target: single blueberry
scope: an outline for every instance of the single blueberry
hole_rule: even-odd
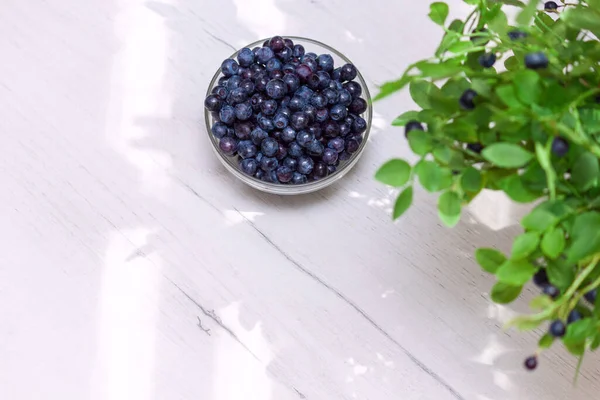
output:
[[[293,111],[299,111],[303,110],[306,105],[306,101],[303,97],[297,96],[293,96],[295,97],[292,97],[289,104],[289,108]]]
[[[524,362],[524,365],[527,370],[533,370],[537,368],[538,361],[537,360],[537,356],[534,355],[534,356],[527,357]]]
[[[285,114],[278,112],[273,119],[273,123],[276,129],[282,130],[288,126],[288,122],[289,122],[288,118]]]
[[[322,91],[322,93],[326,98],[329,105],[333,105],[337,103],[339,98],[339,94],[336,90],[329,88],[327,88]]]
[[[478,96],[477,92],[472,89],[468,89],[464,91],[459,100],[459,105],[465,110],[471,110],[475,108],[475,104],[474,99]]]
[[[249,158],[255,157],[258,151],[256,146],[255,146],[251,140],[244,140],[239,142],[237,151],[240,157],[244,159]]]
[[[339,124],[339,135],[342,136],[346,136],[352,133],[352,124],[348,124],[347,122],[342,122],[344,123]]]
[[[554,1],[547,1],[544,5],[544,10],[547,11],[556,11],[558,8],[558,4]]]
[[[569,142],[568,142],[563,138],[559,136],[558,136],[554,138],[552,143],[551,148],[552,153],[558,157],[563,157],[568,153],[569,149]]]
[[[526,32],[515,30],[517,31],[511,31],[507,33],[508,38],[514,41],[526,38],[528,36]]]
[[[317,54],[313,52],[309,52],[305,54],[304,57],[307,58],[315,60],[317,59]]]
[[[346,142],[346,151],[351,154],[356,152],[358,149],[360,145],[359,144],[355,139],[351,139]]]
[[[273,120],[265,116],[259,114],[257,117],[257,121],[260,128],[264,129],[265,131],[270,132],[274,130],[274,127]]]
[[[297,158],[302,156],[303,152],[303,150],[301,146],[295,141],[288,146],[288,154],[292,157]]]
[[[334,69],[331,74],[331,78],[334,80],[339,81],[341,80],[341,67]]]
[[[326,107],[327,103],[327,99],[321,94],[319,93],[315,93],[311,96],[309,101],[311,105],[315,106],[317,108],[321,108]]]
[[[233,76],[228,79],[226,86],[229,91],[231,91],[237,88],[239,88],[240,85],[243,80],[241,76],[235,75],[237,76]]]
[[[277,167],[277,176],[278,180],[282,183],[286,183],[291,181],[293,174],[293,170],[288,167],[284,165]]]
[[[569,314],[567,320],[567,324],[570,324],[582,319],[583,319],[583,315],[577,310],[572,310]]]
[[[293,171],[295,171],[297,167],[298,164],[297,159],[296,159],[292,157],[287,157],[283,160],[282,164],[286,166],[292,170]]]
[[[267,172],[275,170],[278,167],[279,163],[277,159],[273,157],[269,157],[265,155],[265,156],[261,158],[260,164],[260,168],[264,171]]]
[[[311,140],[306,146],[307,153],[311,156],[318,156],[322,155],[325,149],[323,145],[319,140],[315,139]]]
[[[320,161],[314,163],[313,172],[312,170],[312,175],[314,179],[321,179],[327,176],[328,174],[328,168],[326,164]]]
[[[367,127],[367,124],[365,119],[361,117],[357,117],[354,121],[352,127],[352,132],[356,134],[360,134],[366,131]]]
[[[589,303],[594,304],[595,304],[597,296],[597,289],[594,289],[584,294],[584,297]]]
[[[253,74],[257,74],[264,71],[265,70],[264,66],[261,65],[257,63],[253,63],[249,68],[253,73]]]
[[[329,82],[329,88],[338,92],[344,89],[343,84],[337,81],[333,80]]]
[[[327,120],[323,125],[323,133],[326,138],[332,138],[338,136],[339,136],[340,130],[339,124],[334,121],[330,120]]]
[[[285,63],[286,62],[291,58],[292,54],[292,50],[291,48],[286,46],[280,51],[276,53],[276,55],[281,61]]]
[[[298,158],[298,164],[297,171],[301,173],[306,175],[311,173],[313,169],[314,165],[314,164],[313,160],[309,157],[305,156],[302,156]]]
[[[228,94],[228,90],[224,87],[220,86],[216,86],[211,92],[221,100],[226,100]]]
[[[566,327],[563,321],[559,320],[555,320],[550,324],[549,331],[550,335],[554,336],[555,337],[562,337],[565,335],[566,331]]]
[[[337,105],[332,106],[330,110],[330,118],[335,121],[338,121],[343,120],[346,118],[348,110],[347,111],[346,107],[340,104],[335,104]]]
[[[255,158],[257,161],[258,162],[260,163],[261,161],[264,157],[264,155],[260,152],[258,152]]]
[[[285,75],[294,75],[295,77],[295,73],[296,65],[295,65],[291,63],[287,63],[283,65],[282,70],[283,71]]]
[[[267,91],[266,90],[267,86],[270,81],[270,77],[266,74],[261,73],[257,76],[256,76],[254,80],[255,86],[255,90],[261,92]]]
[[[252,141],[255,145],[260,145],[264,139],[268,137],[268,133],[266,131],[259,127],[257,127],[252,131],[250,136]]]
[[[206,109],[210,111],[217,112],[219,111],[222,105],[222,103],[221,99],[217,96],[213,94],[207,96],[204,103]]]
[[[345,142],[343,138],[338,137],[332,139],[328,141],[327,147],[328,147],[339,152],[343,151],[345,147]]]
[[[364,99],[360,98],[355,98],[352,102],[348,108],[349,111],[354,114],[359,115],[363,113],[367,110],[367,103]]]
[[[244,102],[248,99],[248,95],[243,89],[238,87],[230,91],[229,96],[228,94],[227,102],[231,105],[235,105]]]
[[[218,79],[218,86],[227,87],[228,83],[228,78],[223,76]]]
[[[293,48],[293,57],[295,57],[299,58],[305,55],[305,50],[303,46],[299,44],[295,44]]]
[[[478,60],[480,65],[485,68],[491,68],[495,63],[497,59],[497,57],[495,53],[486,53],[482,55],[481,55]]]
[[[306,86],[302,86],[296,91],[295,95],[303,98],[307,101],[309,101],[311,97],[315,92],[313,90]]]
[[[249,68],[240,68],[239,74],[238,75],[244,80],[248,79],[251,80],[252,80],[254,76],[254,72]]]
[[[278,145],[278,150],[275,156],[278,160],[283,160],[288,155],[288,151],[285,145],[284,144],[279,142]],[[280,132],[276,132],[279,133],[280,135]]]
[[[314,123],[307,128],[308,132],[312,134],[318,140],[320,140],[322,137],[322,129],[319,123]]]
[[[214,136],[219,139],[227,135],[227,127],[224,123],[220,122],[215,122],[211,128],[211,131]]]
[[[479,155],[484,148],[484,147],[482,144],[478,143],[470,143],[465,147],[469,150]]]
[[[288,119],[288,122],[292,114],[292,112],[290,108],[283,105],[285,104],[283,100],[282,100],[279,108],[278,109],[277,113],[285,115]],[[289,103],[290,102],[286,103],[289,104]]]
[[[338,91],[339,96],[338,101],[338,103],[342,105],[347,107],[351,104],[353,100],[352,96],[348,90],[344,89]]]
[[[357,98],[361,96],[362,92],[362,88],[359,83],[353,81],[351,82],[347,82],[343,84],[343,88],[347,90],[351,94],[353,98]]]
[[[323,162],[327,164],[331,165],[335,164],[338,160],[338,152],[335,150],[330,148],[326,148],[323,152],[322,157]]]
[[[239,51],[237,58],[238,58],[239,65],[243,66],[244,67],[248,67],[253,64],[255,56],[251,49],[247,48],[244,48]]]
[[[282,79],[285,84],[288,91],[288,93],[294,93],[300,86],[300,80],[297,75],[293,74],[285,74],[283,78]]]
[[[258,169],[254,175],[254,177],[260,180],[264,180],[264,178],[266,175],[266,173],[261,169]]]
[[[274,52],[278,52],[282,50],[286,45],[284,39],[280,36],[274,36],[269,40],[268,45]]]
[[[282,79],[284,76],[284,72],[278,69],[270,72],[269,73],[269,77],[272,79]]]
[[[302,130],[297,133],[296,140],[298,144],[303,147],[306,147],[311,141],[315,139],[314,135],[313,135],[309,132],[305,130]]]
[[[329,87],[331,80],[329,73],[328,73],[324,71],[319,71],[315,74],[318,78],[317,88],[320,89],[324,89],[328,87]]]
[[[252,107],[254,112],[256,113],[260,112],[260,107],[262,103],[262,102],[266,100],[264,95],[261,93],[256,93],[250,98],[250,103]]]
[[[317,63],[319,68],[324,71],[327,72],[333,71],[334,67],[334,61],[332,56],[328,54],[322,54],[317,57]]]
[[[303,184],[307,182],[307,176],[298,172],[294,172],[292,178],[291,183],[294,184]]]
[[[235,106],[235,115],[238,120],[243,121],[250,119],[253,113],[252,107],[251,106],[249,102],[243,102],[245,103],[240,103]]]
[[[308,117],[307,117],[305,113],[301,112],[296,112],[291,116],[290,120],[289,125],[296,130],[301,130],[307,127],[309,123]]]
[[[317,72],[318,70],[318,65],[316,61],[317,60],[310,57],[306,57],[306,54],[302,62],[307,66],[308,66],[313,73],[313,74]]]
[[[335,165],[329,165],[327,166],[328,174],[329,175],[333,173],[337,170],[337,166]]]
[[[306,81],[313,76],[313,72],[310,67],[305,64],[301,64],[297,67],[295,72],[300,79],[302,81]]]
[[[256,56],[256,57],[260,63],[265,64],[271,59],[275,56],[275,55],[272,49],[268,47],[262,47],[257,51]]]
[[[227,59],[225,60],[224,60],[221,66],[221,71],[225,77],[229,77],[237,74],[239,70],[239,65],[235,60],[231,59]]]
[[[315,120],[320,123],[326,122],[329,118],[329,110],[326,108],[322,108],[317,110],[315,116]]]
[[[268,96],[274,99],[280,99],[284,97],[287,93],[287,87],[283,80],[279,79],[271,79],[266,86],[266,91]]]
[[[227,125],[232,125],[235,120],[235,109],[230,105],[224,105],[221,109],[219,113],[219,117],[220,121],[221,121]]]
[[[236,121],[234,124],[234,132],[236,137],[242,140],[245,140],[251,138],[251,133],[254,127],[251,121]]]
[[[263,115],[270,116],[275,115],[278,106],[277,101],[273,100],[266,100],[261,104],[260,108]]]
[[[240,169],[245,173],[249,175],[253,175],[257,172],[259,165],[259,163],[253,158],[249,158],[242,160],[240,163]]]
[[[418,121],[414,120],[409,120],[405,126],[405,136],[407,136],[409,132],[413,131],[414,130],[424,131],[424,128],[422,124]]]
[[[552,298],[552,299],[556,299],[560,294],[560,293],[559,289],[552,285],[549,284],[544,286],[542,291],[543,293],[544,294]]]
[[[342,81],[350,81],[354,80],[357,76],[357,70],[355,66],[351,64],[346,64],[341,67],[341,77]]]
[[[239,88],[243,90],[249,96],[253,94],[255,90],[255,85],[251,79],[245,79],[240,82]]]
[[[541,288],[542,288],[546,285],[549,284],[549,281],[546,270],[542,268],[535,273],[533,277],[533,283],[537,286]]]
[[[226,136],[226,137],[221,138],[219,143],[219,147],[223,153],[229,156],[230,156],[234,155],[237,150],[238,144],[237,140],[231,137]]]
[[[345,151],[341,152],[340,151],[338,158],[339,161],[345,161],[350,159],[351,158],[351,154]]]
[[[261,144],[261,151],[265,156],[270,157],[274,157],[277,152],[279,148],[278,145],[277,141],[273,138],[268,137],[263,140]]]
[[[545,53],[541,52],[535,52],[533,53],[526,54],[525,59],[525,66],[530,69],[535,69],[533,70],[548,68],[549,61]]]

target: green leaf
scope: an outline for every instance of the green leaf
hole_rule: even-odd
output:
[[[413,186],[409,186],[403,190],[400,194],[396,200],[393,211],[393,218],[394,220],[398,218],[405,212],[406,212],[411,205],[413,200]]]
[[[484,270],[493,274],[495,274],[499,267],[507,261],[506,257],[502,253],[495,249],[489,248],[478,248],[475,253],[475,256],[478,263],[482,268]]]
[[[600,132],[600,109],[593,109],[588,108],[584,109],[580,109],[579,112],[580,121],[583,129],[587,134],[594,134]]]
[[[541,207],[537,207],[521,220],[521,224],[525,229],[536,231],[544,231],[548,228],[556,223],[558,219],[554,214],[547,210]]]
[[[573,226],[570,232],[570,237],[571,245],[567,252],[567,258],[569,262],[574,263],[600,250],[600,213],[594,211],[590,211],[576,216]]]
[[[501,282],[497,282],[493,287],[491,293],[491,297],[494,302],[500,304],[507,304],[512,302],[518,297],[522,290],[522,286],[518,286],[508,285]]]
[[[509,143],[495,143],[483,149],[482,155],[485,159],[500,167],[507,168],[517,168],[523,166],[533,158],[533,155],[518,145]]]
[[[409,121],[413,120],[417,120],[418,115],[418,111],[407,111],[396,118],[392,123],[393,126],[402,126],[406,125]]]
[[[498,182],[498,186],[506,193],[508,197],[517,202],[522,203],[528,203],[540,197],[540,194],[534,192],[525,187],[521,176],[515,174],[503,179]]]
[[[444,25],[446,19],[449,13],[449,8],[447,4],[443,2],[435,2],[430,5],[430,13],[428,14],[431,20],[435,23],[439,25]]]
[[[575,271],[573,265],[561,259],[556,259],[558,260],[549,261],[546,267],[546,271],[549,279],[552,284],[558,288],[563,292],[571,285],[575,277]]]
[[[445,62],[439,63],[433,63],[426,61],[421,61],[415,65],[422,73],[424,77],[435,79],[439,79],[453,76],[463,71],[464,67],[457,64],[455,60],[450,60]]]
[[[460,220],[460,214],[452,216],[450,216],[440,213],[438,209],[438,216],[445,226],[449,227],[450,228],[454,227]]]
[[[440,188],[442,181],[442,172],[439,166],[435,163],[431,161],[423,161],[417,164],[416,171],[417,175],[421,184],[427,191],[432,192],[436,192]]]
[[[565,247],[566,242],[565,239],[565,234],[563,230],[558,228],[545,233],[541,242],[541,248],[545,255],[552,259],[556,258],[561,254]]]
[[[520,286],[518,285],[523,285],[531,279],[537,270],[538,269],[526,260],[508,260],[497,270],[496,275],[498,281],[511,285]]]
[[[592,319],[588,318],[579,320],[568,325],[566,333],[563,339],[564,345],[571,345],[584,344],[588,336],[592,334],[594,329],[594,324]]]
[[[428,81],[423,80],[419,80],[411,83],[409,87],[410,94],[414,102],[425,110],[431,108],[430,98],[432,94],[438,92],[439,88],[432,83]]]
[[[564,343],[565,346],[570,353],[575,356],[581,356],[584,354],[585,350],[585,343]]]
[[[488,23],[490,29],[500,35],[505,35],[508,29],[508,22],[506,14],[501,10],[499,9],[497,13]]]
[[[474,47],[472,42],[470,41],[458,41],[447,47],[449,48],[446,50],[448,51],[455,54],[461,54],[466,52]]]
[[[384,83],[379,89],[379,93],[374,97],[373,102],[384,98],[402,89],[417,77],[406,74],[397,80]]]
[[[546,320],[546,316],[542,313],[540,314],[529,315],[521,316],[517,317],[509,321],[505,324],[505,329],[512,327],[514,327],[522,331],[531,330],[537,328],[540,324]]]
[[[569,7],[561,14],[561,19],[568,25],[574,28],[582,30],[589,30],[597,36],[599,36],[600,30],[600,13],[594,11],[583,7]]]
[[[538,347],[541,349],[547,349],[551,347],[554,341],[554,337],[548,333],[545,333],[540,339],[538,343]]]
[[[433,144],[432,141],[431,136],[428,132],[417,130],[412,130],[407,135],[409,145],[412,151],[416,154],[423,156],[431,152]]]
[[[491,94],[491,87],[490,83],[496,83],[492,80],[490,80],[475,78],[474,77],[471,81],[471,85],[472,89],[476,91],[479,95],[486,97],[489,97]]]
[[[553,305],[553,301],[552,300],[549,296],[545,295],[541,295],[532,299],[529,305],[531,309],[538,310],[543,310]]]
[[[542,91],[540,76],[533,70],[526,69],[517,72],[513,78],[513,86],[520,102],[526,105],[530,105],[538,102],[540,98]]]
[[[515,87],[512,85],[500,85],[496,87],[496,93],[502,102],[511,108],[522,108],[523,104],[519,101]]]
[[[536,11],[537,3],[538,5],[538,0],[528,0],[527,4],[517,16],[516,21],[519,25],[523,25],[525,26],[529,25]]]
[[[375,175],[375,179],[385,184],[396,187],[403,186],[409,179],[411,170],[411,166],[406,161],[399,159],[392,159],[381,166]]]
[[[475,193],[480,191],[483,183],[482,177],[480,171],[472,167],[468,167],[462,174],[461,179],[461,186],[465,192],[471,192]]]
[[[438,202],[438,208],[439,212],[447,216],[453,216],[460,215],[461,209],[461,199],[456,192],[450,191],[446,191],[439,197]]]
[[[520,64],[518,58],[515,56],[511,56],[505,60],[504,65],[507,70],[510,71],[516,70],[520,68]],[[505,85],[507,86],[512,88],[512,86],[510,85]]]
[[[477,142],[478,138],[476,128],[473,124],[460,119],[456,119],[442,129],[446,135],[462,142],[471,143]]]
[[[571,173],[571,181],[576,188],[582,192],[586,191],[596,183],[600,173],[600,168],[597,157],[589,152],[583,152],[578,158],[573,165]]]
[[[540,241],[540,237],[538,233],[534,232],[527,232],[516,237],[513,243],[511,255],[511,259],[516,260],[524,258],[528,256],[536,250],[538,246]]]

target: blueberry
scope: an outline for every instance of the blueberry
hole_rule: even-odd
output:
[[[350,159],[351,158],[351,154],[345,151],[339,153],[338,158],[339,161],[345,161]]]
[[[293,96],[295,97],[292,97],[289,104],[289,108],[293,111],[298,111],[303,110],[307,103],[305,99],[303,97],[297,96]]]
[[[240,167],[243,172],[249,175],[253,175],[257,172],[259,165],[259,163],[253,158],[249,158],[242,160],[240,163]]]
[[[317,54],[313,52],[309,52],[305,54],[304,58],[315,60],[316,60],[317,56]]]
[[[318,93],[315,93],[311,96],[309,101],[311,105],[315,106],[317,108],[322,108],[326,106],[327,104],[327,100],[322,94]]]
[[[259,114],[258,118],[257,116],[257,121],[260,128],[264,129],[265,131],[270,132],[274,130],[274,125],[272,119],[271,119],[266,116],[261,115]]]
[[[255,90],[255,85],[252,80],[248,79],[245,79],[240,82],[239,88],[241,89],[249,96],[253,94]]]
[[[472,89],[468,89],[464,91],[459,100],[459,105],[465,110],[471,110],[475,108],[475,106],[474,99],[478,96],[477,92]]]
[[[268,172],[275,170],[279,165],[279,163],[277,159],[273,157],[269,157],[265,155],[261,160],[260,163],[260,167],[263,171]]]
[[[282,79],[284,75],[283,71],[279,70],[274,70],[269,73],[269,77],[272,79]]]
[[[329,120],[330,121],[326,121],[323,125],[323,132],[324,136],[328,138],[332,138],[338,136],[340,132],[340,128],[339,125],[335,121]]]
[[[484,148],[484,147],[482,144],[478,143],[470,143],[465,147],[469,150],[479,155]]]
[[[231,105],[235,105],[239,103],[245,102],[248,98],[248,94],[241,88],[238,87],[230,91],[229,96],[228,94],[227,102]]]
[[[537,356],[534,355],[534,356],[527,357],[524,362],[524,365],[527,370],[533,370],[537,368],[538,361],[537,360]]]
[[[555,337],[562,337],[565,335],[566,331],[566,327],[564,323],[560,320],[555,320],[550,324],[549,331],[550,335],[554,336]]]
[[[357,117],[354,121],[352,127],[352,132],[356,134],[360,134],[366,131],[367,127],[367,124],[365,119],[361,117]]]
[[[354,114],[359,115],[363,113],[367,110],[367,103],[364,99],[360,98],[355,98],[352,102],[348,108],[349,111]]]
[[[306,145],[306,149],[309,155],[313,156],[314,157],[322,155],[325,149],[323,145],[319,140],[315,139],[313,139]]]
[[[302,62],[307,66],[308,66],[313,73],[313,74],[317,72],[318,70],[318,65],[316,61],[317,60],[310,57],[306,57],[305,55]]]
[[[595,304],[597,296],[597,289],[594,289],[584,294],[584,297],[589,303],[594,304]]]
[[[239,70],[239,65],[235,60],[231,59],[227,59],[225,60],[224,60],[221,66],[221,71],[225,77],[229,77],[237,74]]]
[[[235,120],[235,109],[230,105],[224,105],[221,109],[219,113],[219,120],[228,125],[232,125]]]
[[[347,107],[351,104],[353,100],[352,96],[348,90],[344,89],[343,89],[338,92],[339,95],[338,99],[338,103],[342,105]]]
[[[221,99],[217,96],[213,94],[212,94],[207,97],[206,98],[204,104],[206,109],[210,111],[218,112],[220,109],[222,105],[222,103]]]
[[[261,103],[260,109],[262,114],[267,116],[271,116],[275,114],[278,106],[277,101],[273,100],[270,99],[265,101]]]
[[[318,109],[315,114],[315,120],[320,123],[326,122],[329,118],[329,110],[326,108],[321,108],[323,109]]]
[[[346,64],[341,67],[341,77],[342,81],[350,81],[354,80],[357,76],[357,70],[355,66],[351,64]]]
[[[347,111],[346,107],[340,104],[337,104],[330,108],[330,118],[335,121],[339,121],[345,119],[347,115]]]
[[[567,324],[570,324],[582,319],[583,317],[583,316],[580,312],[576,310],[572,310],[569,314],[567,320]]]
[[[541,269],[537,271],[533,277],[533,283],[537,286],[541,288],[542,288],[546,285],[549,284],[547,273],[545,269]]]
[[[254,177],[260,180],[264,180],[264,178],[266,175],[266,173],[261,169],[259,169],[254,175]]]
[[[271,79],[266,86],[266,91],[268,96],[274,99],[280,99],[284,97],[287,93],[287,87],[283,80],[279,79]]]
[[[300,64],[296,69],[296,73],[300,79],[302,81],[306,81],[313,76],[313,72],[309,66],[305,64]]]
[[[237,151],[241,158],[245,159],[255,157],[258,151],[256,146],[253,144],[251,140],[244,140],[239,142]]]
[[[327,147],[328,147],[339,152],[343,151],[345,147],[345,143],[344,139],[338,137],[332,139],[328,141]]]
[[[343,88],[347,90],[352,96],[353,98],[357,98],[361,96],[362,92],[362,87],[356,82],[347,82],[343,84]]]
[[[342,136],[346,136],[352,133],[352,125],[345,122],[343,123],[339,124],[339,135]]]
[[[244,103],[240,103],[235,106],[235,115],[238,120],[243,121],[250,119],[252,117],[253,111],[251,106],[249,102],[242,102]]]
[[[262,65],[255,63],[248,68],[252,71],[252,73],[256,75],[257,74],[264,71],[265,69]]]
[[[317,57],[317,63],[319,68],[324,71],[327,72],[333,71],[334,67],[334,61],[332,56],[328,54],[322,54]]]
[[[337,169],[338,168],[334,165],[328,165],[327,167],[328,175],[333,174]]]
[[[260,152],[258,152],[255,158],[259,164],[260,164],[260,163],[264,157],[264,155]]]
[[[326,148],[323,152],[322,159],[324,163],[331,165],[335,164],[338,160],[338,152],[335,150],[330,148]]]
[[[254,80],[255,86],[255,90],[258,91],[262,92],[266,91],[267,86],[271,78],[267,75],[262,73],[257,76],[256,75]]]
[[[533,52],[535,53],[530,53],[525,56],[525,66],[530,69],[543,69],[547,67],[549,63],[547,56],[542,52]]]
[[[282,70],[287,77],[287,75],[291,75],[295,76],[295,71],[296,67],[297,66],[292,63],[287,63],[283,65]]]
[[[260,112],[260,107],[262,103],[262,102],[266,100],[263,94],[261,93],[256,93],[250,98],[250,103],[252,107],[254,112],[256,113]]]
[[[328,173],[328,168],[326,164],[320,161],[319,161],[315,163],[313,168],[312,175],[315,179],[320,179],[325,177]]]
[[[243,80],[241,77],[236,75],[237,76],[233,76],[228,79],[226,86],[229,91],[231,91],[237,88],[239,88],[240,85]]]
[[[295,95],[303,98],[307,101],[309,101],[311,97],[315,92],[313,90],[306,86],[302,86],[296,91]]]
[[[275,156],[278,160],[283,160],[288,154],[287,148],[286,148],[284,144],[280,143],[278,143],[278,150]]]
[[[287,167],[294,171],[296,170],[298,163],[297,159],[296,159],[292,157],[287,157],[283,160],[282,164]]]
[[[302,156],[303,152],[303,150],[301,146],[295,141],[288,146],[288,153],[291,157],[298,158]]]
[[[313,160],[309,157],[305,156],[302,156],[298,158],[298,164],[297,171],[301,173],[306,175],[311,173],[313,169],[314,165],[314,164]]]
[[[284,165],[282,165],[277,168],[276,172],[278,180],[282,183],[286,183],[291,181],[293,174],[293,170],[288,167]]]
[[[242,140],[245,140],[251,138],[251,133],[253,128],[253,124],[251,122],[247,121],[238,121],[234,123],[234,130],[235,136]]]
[[[238,143],[234,138],[226,136],[221,139],[220,138],[219,147],[222,152],[229,156],[232,156],[237,151]]]
[[[298,172],[294,172],[292,176],[291,184],[303,184],[307,182],[307,176]]]
[[[481,55],[478,60],[480,65],[485,68],[491,68],[495,63],[497,58],[495,53],[487,53],[482,55]]]
[[[239,51],[237,58],[238,58],[239,65],[243,66],[244,67],[248,67],[253,64],[255,56],[251,49],[247,48],[244,48]]]
[[[311,141],[315,139],[314,135],[313,135],[309,132],[305,130],[302,130],[297,133],[296,140],[299,145],[303,147],[306,147]]]
[[[558,136],[554,138],[552,143],[551,148],[552,153],[558,157],[563,157],[568,153],[569,149],[569,142],[568,142],[563,138]]]
[[[329,82],[329,88],[338,92],[344,89],[344,88],[343,84],[337,81],[333,80]]]
[[[228,78],[223,76],[218,79],[218,85],[223,87],[227,87],[228,83]]]
[[[329,88],[322,90],[322,93],[325,97],[327,99],[327,103],[330,105],[334,105],[338,102],[339,98],[339,94],[336,90]]]
[[[289,122],[288,118],[285,114],[278,112],[273,119],[273,123],[276,129],[282,130],[288,126],[288,122]]]
[[[294,141],[296,137],[296,131],[292,128],[288,126],[287,126],[282,130],[281,135],[281,140],[286,143],[290,143]]]
[[[268,45],[274,52],[278,52],[282,50],[285,46],[286,45],[284,39],[280,36],[274,36],[269,40]]]
[[[405,135],[407,135],[410,131],[417,130],[424,131],[424,129],[423,125],[419,122],[415,120],[412,120],[408,121],[405,127]]]
[[[560,293],[559,289],[552,285],[548,284],[544,286],[542,291],[543,291],[544,294],[547,295],[553,299],[556,299],[560,294]]]
[[[265,156],[270,157],[274,157],[278,150],[278,145],[277,141],[273,138],[268,137],[263,140],[261,144],[261,151]]]
[[[292,48],[294,47],[294,43],[291,39],[287,38],[284,38],[285,46],[290,47],[288,48]]]
[[[292,50],[291,48],[286,46],[281,51],[276,53],[276,55],[281,61],[285,63],[286,62],[291,58],[292,54]]]
[[[268,137],[268,133],[266,131],[259,127],[257,127],[252,131],[250,136],[252,141],[255,145],[260,145],[264,139]]]
[[[303,46],[299,44],[295,44],[297,45],[294,45],[292,55],[294,57],[300,58],[305,55],[305,50]]]
[[[267,47],[263,47],[256,51],[256,57],[260,63],[265,64],[271,59],[275,56],[273,51],[271,48]]]
[[[514,41],[523,39],[527,37],[528,36],[526,32],[515,30],[517,31],[511,31],[507,33],[508,38]]]
[[[226,100],[228,94],[228,90],[224,87],[220,86],[216,86],[211,92],[221,100]]]
[[[290,120],[289,125],[296,130],[300,130],[305,128],[308,126],[309,122],[308,118],[305,113],[301,112],[296,112],[291,116]]]
[[[360,145],[357,140],[353,139],[351,139],[347,141],[346,146],[346,151],[351,154],[356,152],[358,149]]]
[[[300,86],[300,79],[294,74],[285,74],[283,78],[282,79],[285,84],[288,91],[288,93],[294,93]]]
[[[240,68],[239,75],[243,80],[249,80],[253,79],[254,75],[254,72],[249,68]]]
[[[331,78],[334,80],[339,81],[341,80],[341,67],[334,69],[331,74]]]
[[[549,11],[556,11],[558,8],[558,4],[554,1],[547,1],[544,5],[544,10]]]
[[[215,122],[211,128],[211,131],[214,136],[219,139],[227,135],[227,127],[224,123],[220,122]]]
[[[330,76],[327,72],[323,71],[318,71],[316,74],[317,78],[318,76],[318,81],[317,86],[319,89],[323,89],[327,88],[330,84],[331,80]]]
[[[281,70],[283,66],[283,65],[279,59],[277,58],[271,58],[266,64],[266,69],[268,72],[272,72],[277,70]]]

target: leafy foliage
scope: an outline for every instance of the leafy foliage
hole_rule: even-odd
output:
[[[463,0],[476,8],[463,20],[448,20],[449,6],[442,2],[431,3],[429,16],[433,23],[444,28],[440,43],[433,57],[410,65],[399,79],[382,85],[376,101],[407,87],[419,110],[406,111],[393,121],[394,126],[405,127],[409,147],[421,159],[412,167],[404,160],[392,160],[383,165],[375,177],[384,183],[403,189],[395,204],[393,218],[399,218],[412,204],[415,179],[430,193],[439,193],[438,210],[441,220],[450,227],[459,222],[462,207],[468,205],[483,189],[501,191],[518,203],[539,203],[521,222],[524,233],[515,238],[510,256],[489,248],[478,249],[475,254],[477,261],[485,271],[495,275],[498,281],[491,290],[492,300],[503,305],[519,297],[524,285],[533,280],[544,292],[531,303],[536,313],[515,318],[509,325],[522,330],[533,329],[544,323],[560,320],[567,324],[566,334],[560,338],[547,333],[540,338],[539,351],[548,348],[559,339],[573,355],[583,357],[585,351],[600,348],[600,300],[592,302],[590,294],[600,286],[600,31],[600,0],[579,0],[561,5],[557,11],[545,11],[538,0]],[[511,21],[506,12],[511,7],[519,7],[515,20]]]

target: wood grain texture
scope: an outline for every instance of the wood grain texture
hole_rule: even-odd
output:
[[[502,322],[518,311],[525,311],[530,292],[512,308],[491,305],[487,292],[494,281],[473,263],[472,250],[483,245],[507,250],[523,211],[491,193],[481,196],[454,231],[439,226],[434,198],[419,191],[414,209],[394,225],[389,218],[394,193],[371,179],[378,165],[392,156],[411,157],[400,130],[388,127],[394,116],[413,107],[406,92],[376,105],[372,139],[357,167],[337,185],[318,193],[286,199],[255,192],[234,179],[220,165],[209,147],[201,112],[206,86],[220,61],[241,45],[275,33],[312,37],[338,48],[357,64],[371,87],[397,76],[408,63],[431,54],[442,32],[427,20],[428,3],[423,1],[293,0],[111,0],[88,2],[72,0],[4,0],[0,9],[0,129],[0,244],[0,398],[14,400],[47,399],[137,400],[434,399],[472,399],[477,400],[598,398],[598,357],[586,358],[577,389],[572,387],[574,360],[559,349],[543,356],[536,374],[525,374],[520,362],[534,349],[539,332],[524,334],[501,331]],[[452,1],[452,14],[460,16],[468,10],[462,2]]]

